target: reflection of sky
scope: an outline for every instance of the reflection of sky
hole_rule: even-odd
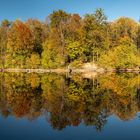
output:
[[[130,121],[124,121],[124,122],[120,120],[114,116],[110,116],[102,131],[103,132],[96,132],[96,131],[93,126],[88,126],[82,125],[82,124],[77,127],[70,127],[70,126],[65,129],[61,131],[53,130],[50,125],[50,124],[47,123],[45,118],[41,117],[38,119],[33,121],[29,121],[25,119],[17,119],[17,121],[14,117],[10,117],[6,118],[0,117],[0,139],[3,140],[70,140],[74,139],[79,140],[122,140],[126,139],[129,140],[136,139],[134,140],[139,140],[140,134],[140,121],[138,117]]]
[[[44,20],[46,16],[52,12],[54,10],[62,9],[68,12],[77,13],[78,13],[81,15],[85,14],[86,13],[92,13],[96,8],[100,8],[100,7],[104,9],[106,14],[109,18],[109,20],[111,20],[121,16],[128,16],[138,20],[140,19],[140,7],[139,9],[140,4],[140,0],[0,0],[0,20],[7,18],[7,19],[14,20],[18,18],[25,20],[26,19],[30,17],[34,18],[38,18],[42,20]]]

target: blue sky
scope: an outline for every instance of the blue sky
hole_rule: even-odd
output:
[[[37,18],[41,20],[45,20],[46,16],[50,14],[53,10],[56,10],[61,9],[66,11],[70,13],[79,13],[80,15],[84,15],[87,13],[92,13],[94,12],[96,8],[103,8],[105,12],[105,13],[110,21],[115,19],[121,16],[125,16],[130,17],[138,21],[140,18],[140,0],[0,0],[0,21],[4,19],[14,20],[17,19],[25,20],[28,18]]]

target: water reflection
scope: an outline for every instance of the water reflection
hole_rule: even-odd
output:
[[[64,75],[50,74],[40,75],[42,74],[25,74],[21,73],[17,74],[13,73],[0,73],[1,82],[0,101],[0,111],[1,115],[5,117],[12,116],[19,118],[26,118],[29,120],[33,120],[45,115],[47,123],[48,121],[54,129],[61,130],[69,126],[77,126],[82,123],[88,126],[95,126],[97,131],[101,131],[107,121],[109,116],[113,114],[120,118],[122,120],[129,120],[135,118],[136,114],[140,109],[140,75],[131,73],[113,74],[106,74],[98,76],[97,78],[91,79],[84,78],[80,75],[74,75],[70,78]]]

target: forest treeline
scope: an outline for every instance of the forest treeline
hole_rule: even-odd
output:
[[[12,22],[7,20],[2,20],[0,27],[0,48],[1,52],[0,67],[3,68],[55,68],[62,67],[66,66],[70,64],[77,67],[84,63],[93,62],[99,65],[104,68],[138,68],[140,65],[140,56],[139,52],[140,44],[140,23],[137,22],[130,18],[125,17],[121,17],[116,20],[112,22],[108,21],[107,18],[102,9],[97,9],[94,13],[86,15],[82,17],[77,14],[70,14],[62,10],[55,11],[47,17],[45,22],[42,22],[36,19],[29,19],[26,21],[16,20]]]

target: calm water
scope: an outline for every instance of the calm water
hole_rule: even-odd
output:
[[[64,140],[100,140],[125,140],[123,139],[132,140],[132,139],[139,140],[140,138],[140,112],[139,114],[140,106],[140,75],[131,73],[115,74],[108,74],[100,75],[96,78],[87,78],[83,75],[75,75],[69,76],[53,74],[46,74],[42,75],[36,74],[12,74],[0,73],[0,139],[3,140]]]

